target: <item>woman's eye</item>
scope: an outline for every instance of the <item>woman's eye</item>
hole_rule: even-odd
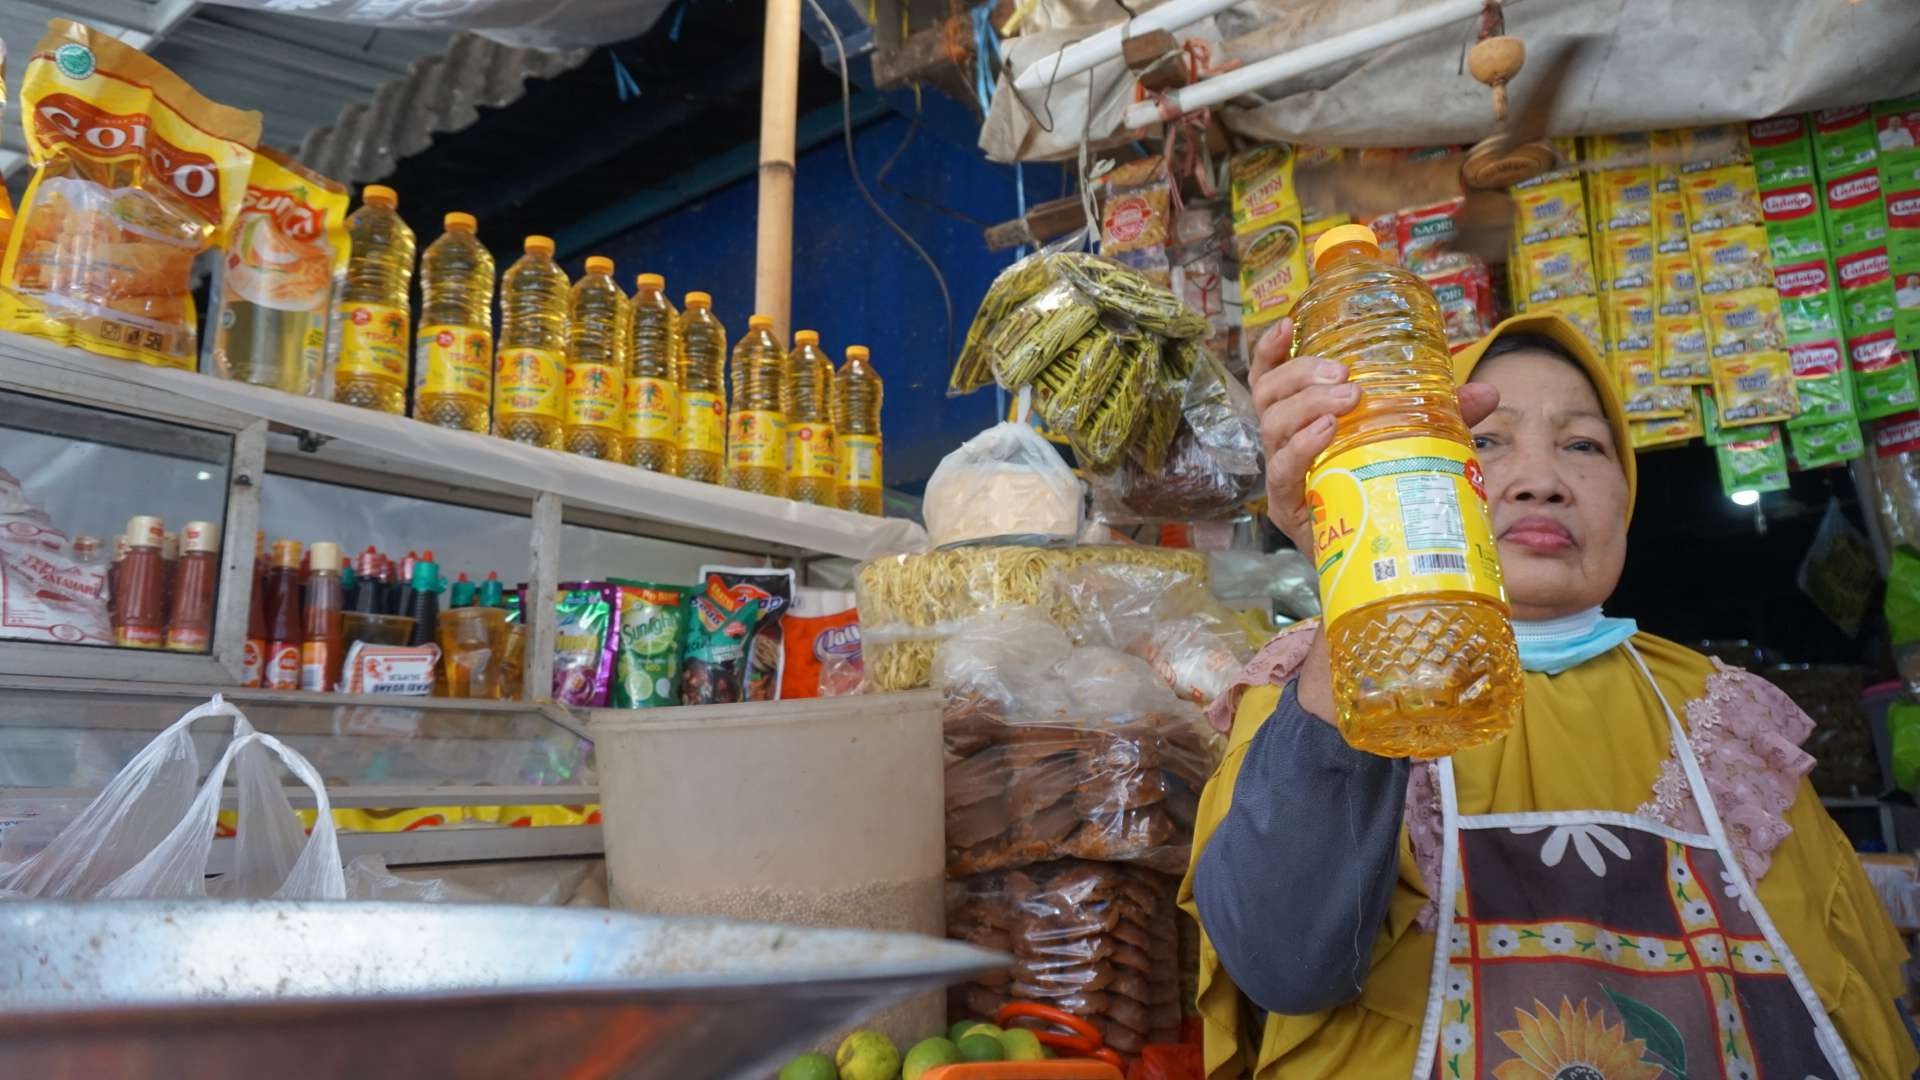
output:
[[[1589,439],[1576,439],[1571,442],[1568,448],[1577,452],[1588,453],[1604,453],[1604,449],[1599,442]]]
[[[1477,434],[1473,436],[1472,443],[1475,450],[1486,450],[1492,446],[1494,440],[1489,436]]]

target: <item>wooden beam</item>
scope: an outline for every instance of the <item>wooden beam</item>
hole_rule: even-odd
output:
[[[1032,206],[1025,216],[992,226],[984,232],[989,250],[999,251],[1021,246],[1037,246],[1086,225],[1085,210],[1077,194]]]

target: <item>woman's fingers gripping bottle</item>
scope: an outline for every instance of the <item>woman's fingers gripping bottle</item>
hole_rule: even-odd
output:
[[[824,506],[833,506],[836,496],[837,461],[831,403],[834,374],[830,359],[819,345],[819,334],[811,330],[800,330],[794,335],[794,348],[789,355],[782,404],[788,427],[787,460],[790,497],[797,501]]]
[[[651,471],[678,474],[680,410],[679,314],[665,294],[663,277],[645,272],[637,277],[626,334],[629,366],[624,387],[624,442],[626,462]]]
[[[477,238],[475,220],[471,214],[456,212],[445,215],[443,234],[429,245],[421,260],[422,302],[415,361],[414,418],[439,426],[484,433],[489,429],[493,359],[491,317],[495,272],[494,259]]]
[[[586,273],[572,288],[568,309],[569,341],[567,356],[564,441],[567,451],[612,462],[621,456],[626,355],[627,298],[613,278],[613,260],[594,255],[586,260]]]
[[[837,505],[841,509],[878,516],[884,513],[881,419],[883,383],[870,364],[868,348],[856,345],[847,347],[845,362],[834,378],[832,409],[838,454]]]
[[[735,346],[732,365],[732,408],[729,414],[727,484],[735,489],[782,497],[787,495],[786,448],[786,422],[781,406],[786,360],[785,351],[775,334],[770,316],[750,315],[748,334]]]
[[[414,233],[397,214],[397,194],[389,187],[369,184],[362,193],[363,205],[347,219],[350,251],[346,280],[336,312],[334,373],[335,401],[394,414],[405,413],[410,338],[409,295],[414,267],[416,244]]]
[[[1387,756],[1439,757],[1496,738],[1511,728],[1522,705],[1522,678],[1478,461],[1458,409],[1443,318],[1433,294],[1416,275],[1384,258],[1370,229],[1352,224],[1329,229],[1314,246],[1315,279],[1293,311],[1296,353],[1344,363],[1362,393],[1357,407],[1339,419],[1333,442],[1310,469],[1307,480],[1338,727],[1354,747]]]
[[[711,297],[705,292],[689,292],[685,299],[686,310],[680,321],[681,397],[679,440],[679,476],[708,483],[720,483],[725,479],[726,451],[726,413],[725,390],[726,333],[711,309]]]
[[[502,275],[500,342],[494,371],[493,430],[501,438],[557,451],[562,445],[566,350],[569,330],[567,303],[569,283],[565,272],[553,261],[554,243],[549,237],[534,235],[525,238],[522,256]]]

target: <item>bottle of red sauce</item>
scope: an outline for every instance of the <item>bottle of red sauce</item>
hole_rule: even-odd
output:
[[[243,657],[242,685],[251,689],[264,686],[265,657],[267,648],[264,585],[267,566],[267,553],[264,531],[256,531],[252,578],[250,585],[249,623]]]
[[[344,649],[343,613],[344,603],[340,550],[337,544],[323,541],[311,545],[304,603],[303,640],[301,658],[301,688],[310,691],[332,691],[339,682]]]
[[[279,540],[272,545],[271,563],[265,580],[266,650],[264,681],[266,687],[274,689],[300,689],[301,653],[304,633],[300,567],[302,559],[301,543],[291,540]]]
[[[108,608],[111,627],[117,634],[120,624],[120,603],[119,598],[121,594],[120,575],[128,549],[126,536],[124,532],[114,537],[111,561],[108,570]]]
[[[167,632],[166,648],[173,651],[206,652],[210,647],[219,575],[220,530],[218,525],[204,521],[188,522],[180,536],[181,552]]]
[[[130,518],[124,537],[128,550],[121,564],[113,606],[116,644],[122,647],[156,649],[163,647],[168,613],[165,604],[165,567],[162,554],[165,533],[162,518],[142,515]]]

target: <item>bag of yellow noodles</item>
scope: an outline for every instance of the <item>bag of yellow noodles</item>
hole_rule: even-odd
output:
[[[197,321],[190,291],[193,259],[221,239],[239,209],[261,124],[260,115],[211,103],[158,63],[129,46],[74,22],[55,19],[26,66],[20,90],[25,145],[34,170],[0,264],[0,327],[151,365],[191,368],[197,359]]]

